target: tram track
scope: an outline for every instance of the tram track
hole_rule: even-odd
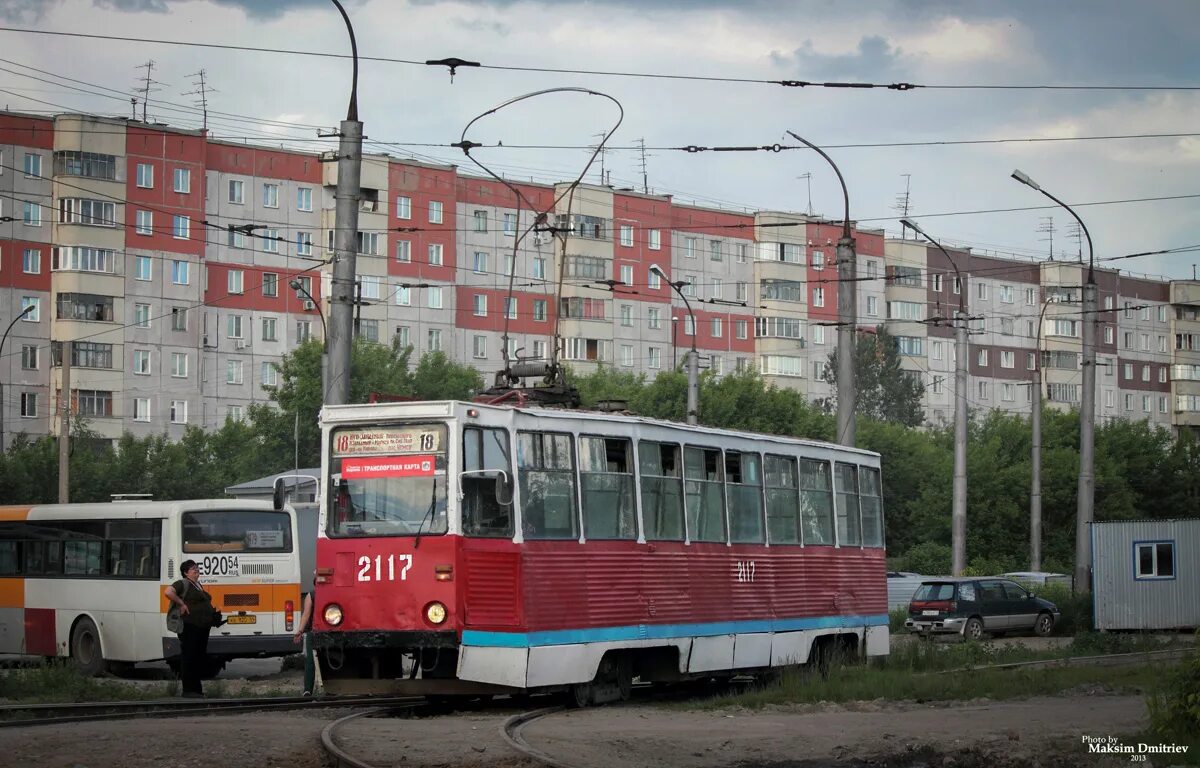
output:
[[[374,706],[398,706],[415,703],[414,697],[345,697],[325,698],[299,697],[248,697],[227,699],[125,701],[74,703],[10,705],[0,706],[0,728],[28,727],[123,719],[218,715],[257,712]]]

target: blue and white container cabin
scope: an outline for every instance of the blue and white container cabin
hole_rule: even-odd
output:
[[[1200,518],[1164,520],[1105,521],[1092,523],[1094,625],[1097,630],[1168,630],[1200,627]]]

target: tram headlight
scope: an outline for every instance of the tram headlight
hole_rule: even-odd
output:
[[[428,622],[435,625],[440,625],[446,620],[447,612],[445,605],[436,601],[427,605],[425,611],[425,616]]]
[[[337,626],[341,624],[344,618],[342,608],[336,604],[330,604],[325,607],[323,615],[325,622],[331,626]]]

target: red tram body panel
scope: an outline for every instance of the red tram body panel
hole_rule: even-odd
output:
[[[837,641],[871,656],[887,653],[887,597],[877,454],[823,444],[597,414],[479,406],[466,403],[406,403],[328,408],[323,412],[323,490],[314,633],[326,688],[332,692],[392,691],[434,694],[548,689],[629,682],[620,678],[669,679],[753,672],[806,661],[825,643]],[[682,516],[686,507],[721,508],[727,541],[657,540],[646,534],[648,507],[663,502]],[[695,442],[709,453],[706,486],[680,466],[668,469],[631,459],[643,442],[685,455]],[[805,506],[824,509],[826,529],[838,531],[836,544],[808,544],[803,541]],[[351,455],[354,441],[383,456],[370,466],[391,466],[393,473],[357,483],[364,461]],[[628,522],[622,538],[587,538],[588,512],[607,525],[616,516]],[[528,435],[554,435],[560,468],[544,469],[552,460],[536,457]],[[802,481],[787,474],[803,460],[826,482],[807,499]],[[490,430],[495,466],[484,467],[483,448],[471,459],[472,430]],[[539,539],[538,514],[576,536]],[[406,445],[426,467],[418,482],[404,473]],[[735,525],[744,526],[761,540],[733,543]],[[654,480],[674,472],[667,491],[655,496]],[[780,543],[769,538],[786,537],[794,517],[796,542]],[[778,500],[796,497],[796,510]],[[701,524],[686,517],[688,531]]]

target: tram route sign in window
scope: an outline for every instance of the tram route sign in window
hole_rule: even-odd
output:
[[[333,436],[332,450],[335,457],[362,455],[399,454],[438,451],[441,441],[442,429],[424,426],[413,428],[363,428],[339,430]]]

